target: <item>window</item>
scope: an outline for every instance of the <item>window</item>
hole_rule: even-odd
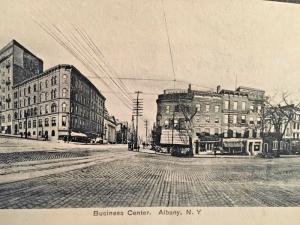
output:
[[[238,103],[239,102],[235,101],[233,103],[233,110],[237,110]]]
[[[54,89],[53,92],[53,98],[56,98],[56,89]]]
[[[40,106],[40,115],[44,114],[43,113],[43,108],[44,107]]]
[[[40,89],[41,91],[43,87],[43,83],[41,82],[40,82]]]
[[[18,117],[18,113],[16,111],[14,114],[14,119],[17,119]]]
[[[228,130],[224,130],[224,137],[227,137],[228,135]]]
[[[169,120],[165,120],[165,121],[164,125],[167,130],[169,127]]]
[[[32,87],[28,86],[28,94],[32,93],[31,92],[31,88]]]
[[[215,123],[219,123],[220,119],[219,118],[215,118]]]
[[[242,111],[245,111],[246,109],[246,102],[243,101],[242,104]]]
[[[53,130],[52,129],[51,136],[55,136],[55,131]]]
[[[206,112],[209,112],[210,110],[210,105],[208,104],[206,104],[205,109]]]
[[[253,111],[254,111],[254,106],[252,105],[250,105],[250,110]]]
[[[210,121],[210,116],[206,116],[205,119],[206,123],[209,123]]]
[[[35,83],[33,87],[35,93],[37,90],[36,85]]]
[[[56,118],[54,117],[52,117],[51,121],[51,125],[54,126],[56,126]]]
[[[48,80],[46,80],[45,83],[45,88],[49,87],[48,86]]]
[[[38,126],[41,127],[42,127],[42,119],[39,119],[38,122]]]
[[[31,128],[31,120],[28,120],[28,128]]]
[[[166,114],[169,114],[170,112],[170,106],[167,105],[166,108]]]
[[[51,107],[51,111],[52,113],[56,112],[57,108],[55,103],[52,103]]]
[[[246,123],[246,117],[247,116],[243,115],[241,117],[241,123],[244,124]]]
[[[215,111],[216,113],[219,112],[220,106],[218,105],[215,106]]]
[[[48,127],[49,125],[49,119],[47,118],[45,118],[45,127]]]
[[[19,129],[22,129],[22,122],[19,122]]]
[[[257,110],[260,114],[261,110],[261,105],[258,105],[257,108]]]
[[[62,126],[66,126],[66,116],[62,116]]]
[[[278,141],[273,141],[272,145],[272,149],[275,150],[279,149],[278,148]]]
[[[36,120],[33,120],[33,128],[36,128]]]
[[[196,104],[196,111],[199,112],[200,112],[200,108],[201,110],[200,106],[201,108],[200,104]]]
[[[34,107],[34,114],[36,117],[37,113],[37,107]]]
[[[67,97],[67,90],[68,89],[64,88],[62,90],[62,97],[65,97],[63,98]]]
[[[259,116],[257,119],[257,124],[260,125],[261,123],[261,118]]]
[[[33,99],[34,105],[36,102],[36,96],[34,96]]]
[[[8,122],[11,122],[11,116],[12,115],[8,114]]]
[[[46,92],[45,95],[45,101],[49,100],[48,99],[48,92]]]
[[[174,121],[174,128],[177,129],[178,129],[178,120],[176,118]]]
[[[48,105],[45,105],[45,113],[47,114],[49,112],[48,107],[49,109]]]
[[[31,99],[32,98],[28,97],[28,105],[32,104],[31,103]]]
[[[254,124],[254,120],[253,117],[250,117],[249,119],[249,123],[253,125]]]
[[[67,111],[67,107],[66,103],[62,103],[62,111],[65,112]]]
[[[229,101],[227,99],[224,104],[224,109],[229,109]]]
[[[66,83],[67,81],[67,75],[65,73],[63,76],[63,82]]]
[[[224,123],[228,123],[229,121],[229,117],[226,113],[224,116]]]
[[[237,124],[237,115],[232,115],[233,122],[232,120],[233,124]]]

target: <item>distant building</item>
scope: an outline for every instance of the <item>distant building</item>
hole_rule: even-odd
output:
[[[128,122],[123,121],[119,121],[118,123],[117,121],[116,134],[116,143],[121,144],[126,144],[128,139],[129,129],[129,127]]]
[[[117,123],[114,117],[115,116],[105,116],[104,123],[104,143],[116,144],[116,131]]]
[[[78,70],[73,65],[58,65],[43,72],[43,62],[14,40],[0,51],[1,85],[1,133],[11,134],[25,136],[33,138],[46,138],[52,140],[71,138],[75,141],[90,138],[94,138],[103,135],[105,98],[95,86]]]
[[[225,152],[234,153],[240,152],[254,155],[261,151],[262,147],[261,130],[261,112],[263,105],[264,91],[253,88],[240,87],[235,90],[221,90],[218,85],[217,92],[192,90],[190,85],[188,89],[165,90],[163,94],[159,95],[157,101],[156,135],[156,140],[157,144],[168,146],[173,144],[188,145],[188,140],[185,126],[186,122],[183,114],[180,109],[180,105],[185,104],[189,104],[192,112],[196,109],[196,113],[192,120],[193,128],[193,141],[195,144],[195,152],[196,154],[202,151],[212,151],[216,149],[220,149]]]

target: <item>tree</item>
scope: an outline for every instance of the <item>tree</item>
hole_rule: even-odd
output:
[[[281,156],[280,155],[280,144],[283,139],[284,136],[288,127],[293,120],[295,116],[295,114],[300,111],[299,110],[300,103],[296,105],[294,104],[288,103],[287,99],[288,95],[287,93],[283,93],[282,96],[281,101],[276,103],[273,103],[271,98],[265,100],[265,104],[263,116],[263,124],[264,122],[263,129],[269,134],[273,132],[274,136],[279,144],[278,145],[277,157]]]
[[[186,128],[189,139],[189,156],[193,156],[193,140],[194,130],[193,119],[197,112],[197,108],[195,107],[190,103],[183,103],[179,102],[179,108],[180,110],[183,114],[185,121],[185,128]]]

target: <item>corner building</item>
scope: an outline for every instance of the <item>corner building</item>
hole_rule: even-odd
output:
[[[12,78],[17,77],[19,79],[11,79],[14,81],[9,89],[6,87],[6,98],[8,95],[11,101],[1,101],[2,105],[1,116],[1,133],[25,136],[37,139],[47,137],[51,140],[63,139],[70,136],[73,140],[80,140],[88,137],[92,138],[103,135],[103,130],[105,98],[95,86],[82,74],[73,65],[58,65],[40,73],[37,67],[35,71],[39,72],[27,77],[21,76],[19,70],[11,71]],[[11,45],[16,45],[23,47],[14,40]],[[15,61],[13,54],[12,61]]]
[[[165,146],[170,146],[174,144],[184,145],[188,145],[185,128],[185,119],[183,114],[179,109],[179,104],[188,104],[196,113],[192,119],[193,141],[195,145],[195,153],[197,154],[203,151],[211,151],[217,149],[231,154],[238,153],[245,153],[254,155],[262,151],[262,140],[260,136],[261,130],[261,121],[263,105],[264,91],[258,89],[245,87],[240,87],[235,90],[221,90],[219,85],[216,92],[192,90],[190,85],[188,89],[175,89],[165,90],[163,94],[159,95],[157,101],[156,136],[158,136],[155,143]]]

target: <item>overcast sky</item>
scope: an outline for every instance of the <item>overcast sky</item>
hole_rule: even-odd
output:
[[[293,94],[293,98],[297,100],[300,90],[299,82],[300,70],[300,5],[256,0],[249,1],[237,0],[202,0],[164,0],[164,5],[173,57],[176,79],[186,82],[176,82],[176,88],[187,88],[188,82],[192,83],[193,89],[215,88],[219,84],[225,88],[233,89],[235,85],[235,79],[237,75],[237,85],[255,87],[266,90],[267,94],[287,90]],[[161,0],[48,0],[2,0],[0,19],[0,46],[7,44],[11,39],[15,39],[44,60],[44,69],[60,64],[73,64],[94,83],[107,98],[107,106],[110,113],[122,120],[130,120],[131,112],[112,92],[120,92],[114,87],[110,90],[98,79],[85,66],[41,28],[34,20],[44,23],[57,26],[66,36],[75,31],[73,25],[83,28],[105,56],[105,59],[116,72],[114,76],[122,77],[163,79],[172,80],[173,74]],[[172,81],[144,81],[122,80],[130,92],[140,90],[145,92],[144,99],[144,118],[154,122],[156,110],[156,94],[174,86]]]

